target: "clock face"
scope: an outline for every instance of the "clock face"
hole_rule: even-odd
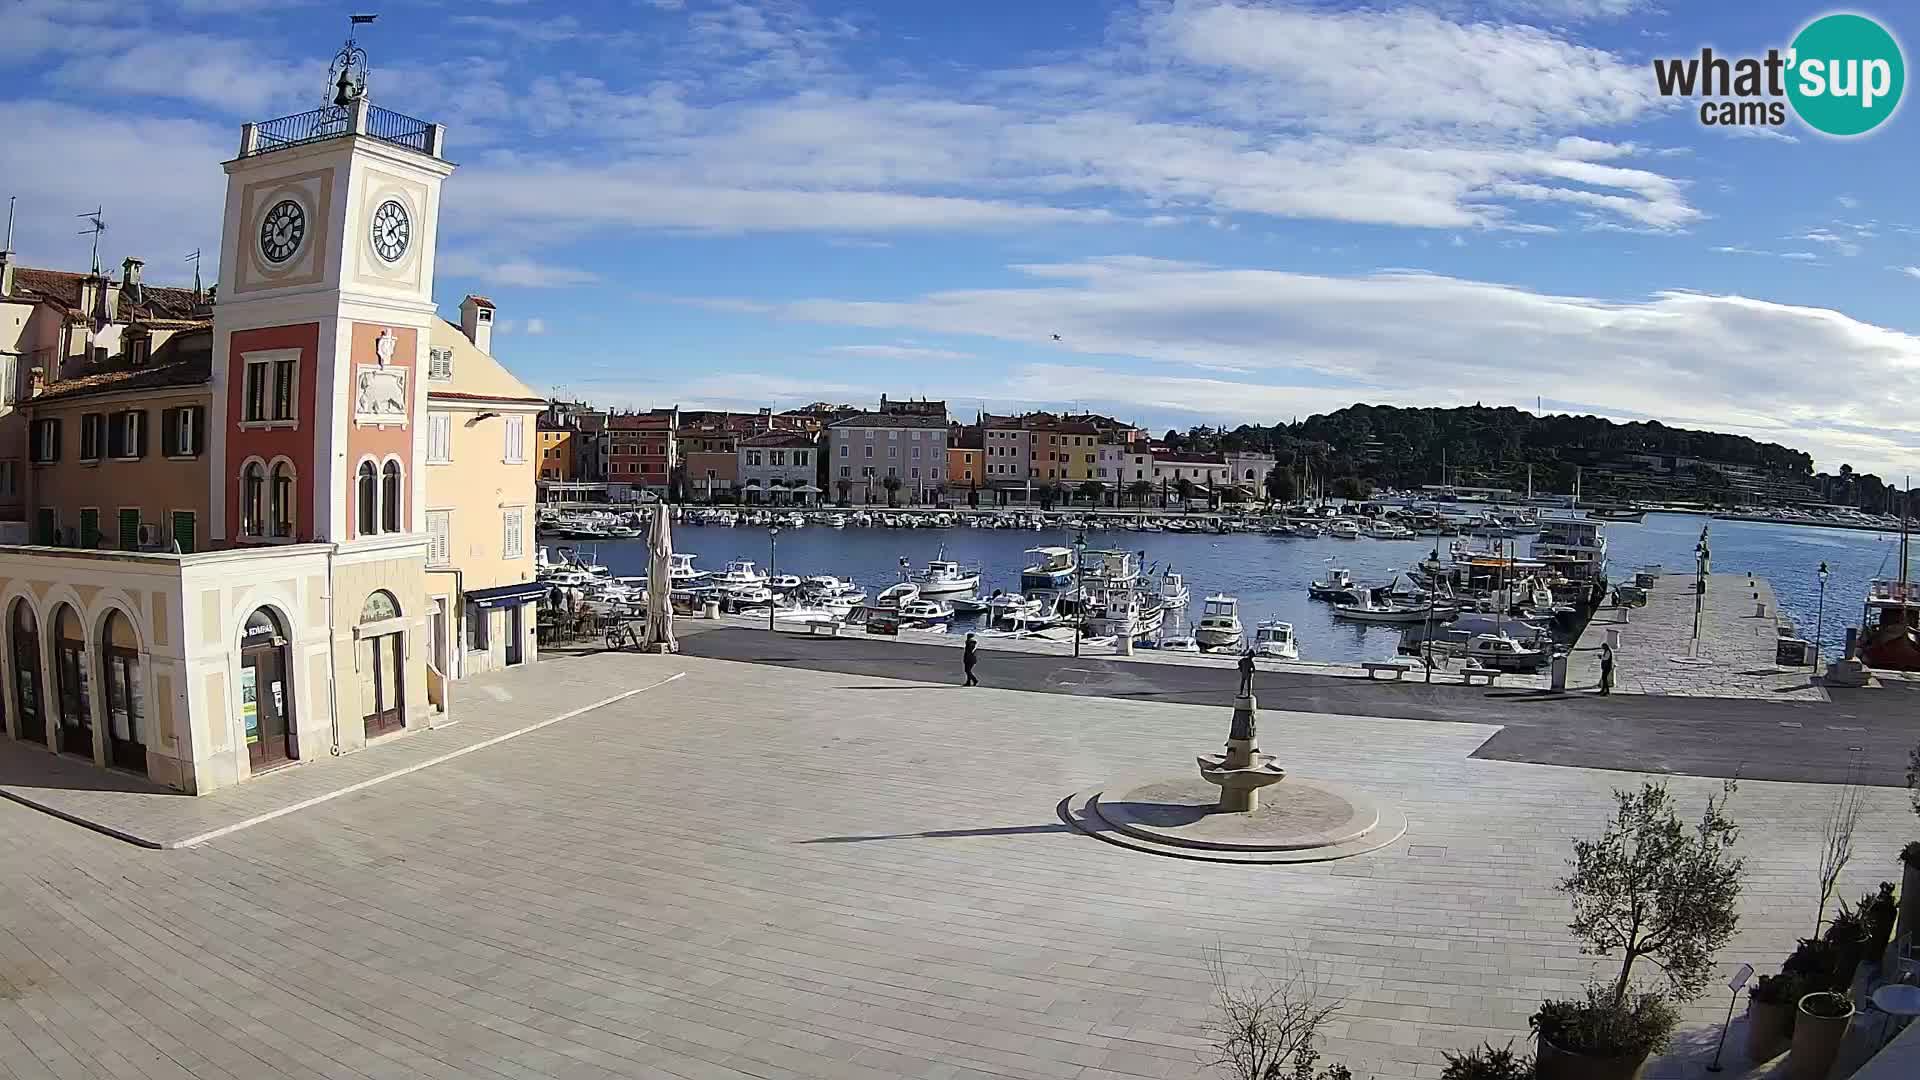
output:
[[[306,227],[305,212],[299,204],[290,199],[283,199],[272,206],[262,221],[260,233],[260,250],[266,261],[276,265],[283,264],[292,258],[302,244]]]
[[[406,252],[411,238],[411,223],[406,208],[396,200],[389,199],[381,203],[374,213],[371,225],[371,241],[376,254],[383,260],[389,263],[398,262]]]

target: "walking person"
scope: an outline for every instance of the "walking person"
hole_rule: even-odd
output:
[[[1613,683],[1614,661],[1614,649],[1610,643],[1603,642],[1601,649],[1599,695],[1606,696],[1610,695]]]
[[[970,687],[980,685],[974,673],[977,660],[977,647],[976,636],[972,633],[968,633],[965,642],[963,653],[963,664],[965,672],[965,681],[963,685]]]

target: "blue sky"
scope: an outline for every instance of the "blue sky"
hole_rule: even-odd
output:
[[[445,191],[437,298],[448,314],[470,290],[495,298],[503,321],[495,351],[531,385],[617,404],[741,407],[922,393],[971,409],[1086,405],[1162,426],[1287,419],[1352,403],[1534,405],[1742,431],[1896,477],[1911,469],[1920,401],[1920,211],[1911,202],[1919,120],[1910,105],[1869,138],[1835,141],[1798,125],[1739,135],[1701,126],[1694,106],[1657,97],[1652,57],[1763,52],[1829,8],[1800,3],[1612,0],[1412,0],[1371,5],[1243,0],[799,3],[661,1],[385,4],[362,38],[373,58],[372,96],[384,106],[446,124],[458,170]],[[12,0],[0,36],[0,103],[11,129],[0,150],[0,193],[20,196],[19,250],[25,263],[80,268],[87,256],[71,215],[104,204],[109,260],[137,253],[161,279],[181,275],[180,253],[218,248],[220,195],[239,124],[317,105],[346,8],[255,0],[144,4]],[[1904,4],[1854,6],[1915,41]]]

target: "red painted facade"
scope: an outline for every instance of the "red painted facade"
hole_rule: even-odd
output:
[[[417,332],[409,328],[391,328],[398,343],[388,367],[406,372],[406,412],[402,424],[359,424],[353,414],[360,366],[377,364],[376,341],[388,327],[381,324],[354,323],[350,325],[352,361],[344,399],[339,406],[348,410],[345,469],[338,481],[346,486],[347,536],[358,535],[359,511],[356,477],[361,460],[371,458],[381,470],[389,457],[397,457],[403,466],[400,531],[411,531],[412,485],[418,464],[413,457],[413,431],[418,347]]]
[[[264,464],[282,456],[292,461],[295,472],[294,506],[300,509],[293,529],[295,540],[316,539],[315,530],[319,517],[314,498],[318,473],[315,467],[317,425],[325,420],[316,410],[318,326],[317,322],[232,332],[230,336],[226,408],[227,424],[225,458],[217,478],[225,508],[226,538],[239,544],[252,542],[240,530],[241,468],[248,459],[258,457]],[[245,353],[285,349],[299,349],[296,390],[295,425],[286,427],[244,428]]]

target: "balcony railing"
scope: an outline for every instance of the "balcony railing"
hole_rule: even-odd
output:
[[[390,144],[437,156],[435,126],[419,119],[368,103],[351,106],[331,105],[249,126],[241,156],[253,156],[352,134],[364,134]]]

